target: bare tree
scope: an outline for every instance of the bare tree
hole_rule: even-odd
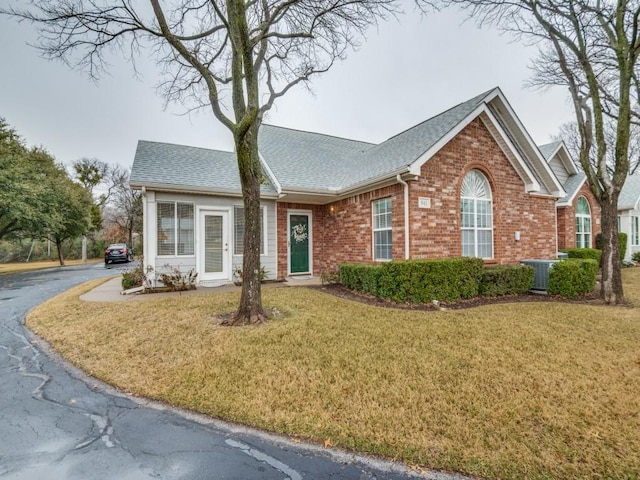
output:
[[[553,136],[553,141],[564,141],[571,156],[577,167],[582,171],[582,167],[579,162],[581,142],[578,127],[576,122],[568,122],[559,126],[559,133]],[[640,164],[640,126],[634,123],[631,127],[631,131],[629,149],[629,175],[633,175],[637,171]],[[609,175],[613,175],[615,164],[615,159],[614,157],[615,147],[616,125],[614,119],[607,119],[605,127],[605,137],[607,145],[606,153],[607,159],[606,163]],[[593,167],[597,168],[596,152],[592,150],[590,157],[590,161]]]
[[[640,5],[638,0],[603,1],[599,0],[520,0],[516,1],[486,0],[443,0],[436,2],[439,6],[460,5],[468,9],[470,16],[481,24],[490,24],[512,33],[518,38],[539,45],[540,55],[533,65],[535,75],[531,83],[538,86],[562,85],[568,88],[574,108],[580,141],[579,158],[591,190],[601,205],[603,242],[601,296],[607,304],[618,304],[624,302],[617,230],[617,208],[618,198],[629,171],[629,150],[631,126],[637,116],[640,85],[637,69],[640,50]],[[607,142],[606,118],[614,119],[615,133],[611,142]],[[612,149],[611,155],[607,154],[608,147]]]
[[[111,49],[125,50],[132,60],[144,44],[150,46],[163,67],[165,78],[160,88],[166,100],[182,102],[190,108],[209,107],[217,119],[230,130],[233,136],[244,200],[245,227],[242,294],[238,311],[231,323],[259,323],[266,317],[261,302],[259,242],[260,236],[260,181],[262,173],[258,153],[258,132],[264,116],[278,98],[284,95],[295,85],[308,82],[313,75],[326,71],[351,48],[357,46],[364,29],[397,9],[395,0],[150,0],[146,8],[137,0],[41,0],[31,6],[5,9],[3,13],[34,23],[40,34],[39,46],[47,57],[59,59],[86,70],[91,77],[98,77],[105,65],[105,53]]]
[[[130,171],[119,166],[111,168],[112,175],[111,176],[112,193],[109,201],[104,211],[106,219],[109,223],[115,224],[121,232],[126,232],[126,240],[129,245],[133,246],[133,233],[142,231],[142,213],[143,209],[141,192],[133,190],[129,184]]]

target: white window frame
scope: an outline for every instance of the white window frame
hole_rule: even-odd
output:
[[[196,249],[195,232],[196,228],[195,224],[196,212],[195,203],[193,202],[174,200],[158,200],[156,203],[156,243],[157,257],[165,258],[188,257],[194,257]],[[159,204],[174,204],[174,215],[173,222],[174,254],[160,254],[160,247],[159,243],[160,239],[158,235],[158,212],[160,211]],[[178,235],[178,204],[191,205],[193,211],[192,248],[192,253],[184,254],[178,253],[179,238]]]
[[[232,243],[234,256],[243,256],[243,253],[236,253],[236,219],[241,217],[244,224],[244,205],[238,204],[233,204],[233,223],[232,227],[233,235]],[[262,250],[259,256],[267,256],[268,254],[267,215],[268,211],[267,206],[261,205],[262,219]],[[238,209],[241,209],[242,213],[239,217],[237,217]]]
[[[491,185],[486,175],[481,171],[477,169],[472,169],[465,173],[465,177],[463,177],[463,185],[467,176],[474,174],[480,175],[486,184],[486,188],[488,192],[488,197],[469,196],[465,196],[463,191],[460,192],[460,211],[461,247],[462,255],[464,255],[465,246],[464,239],[464,232],[473,232],[473,258],[481,258],[484,260],[490,260],[494,259],[495,240],[494,236],[493,217],[493,194],[491,189]],[[478,232],[491,232],[491,249],[490,256],[486,257],[480,257],[479,252]],[[488,205],[489,219],[489,227],[478,227],[478,204],[483,201]],[[470,203],[472,210],[471,212],[473,220],[473,226],[464,226],[464,215],[466,211],[463,208],[463,200]]]
[[[586,197],[580,196],[576,203],[576,211],[575,215],[576,221],[576,248],[592,248],[592,239],[593,225],[591,211],[591,207]],[[578,213],[578,205],[582,199],[589,210],[589,214]],[[589,228],[588,232],[584,230],[585,222],[586,219],[588,219]],[[585,241],[587,234],[588,236],[588,242]]]
[[[372,222],[372,257],[374,261],[391,261],[393,257],[393,244],[392,223],[393,219],[392,210],[392,197],[386,197],[384,198],[378,199],[371,202]],[[376,256],[376,232],[388,231],[391,232],[391,239],[390,246],[391,246],[389,258],[380,258]],[[389,206],[389,210],[381,214],[375,214],[376,209],[375,206],[382,202],[388,202]],[[382,227],[376,227],[376,219],[383,216],[388,216],[389,216],[388,226]]]
[[[631,235],[631,246],[640,246],[640,216],[631,216],[631,227],[630,231]]]

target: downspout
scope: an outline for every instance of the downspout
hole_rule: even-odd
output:
[[[403,180],[400,174],[396,176],[398,182],[404,186],[404,223],[405,255],[405,259],[409,259],[410,255],[409,228],[409,186],[407,182]]]
[[[558,214],[557,199],[554,204],[555,208],[555,223],[556,243],[555,256],[556,260],[558,258],[559,248],[559,240],[558,219]]]

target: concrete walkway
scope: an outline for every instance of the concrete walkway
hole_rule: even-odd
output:
[[[234,291],[240,291],[242,288],[231,283],[226,285],[215,287],[210,287],[198,286],[196,290],[177,292],[167,292],[150,294],[136,293],[126,295],[122,294],[121,276],[117,276],[100,285],[94,289],[80,296],[80,299],[89,302],[120,302],[151,299],[155,299],[167,296],[179,296],[202,295],[220,293]],[[302,277],[287,277],[286,281],[282,282],[267,283],[263,284],[263,288],[278,288],[292,286],[304,286],[321,285],[320,277],[310,276]]]

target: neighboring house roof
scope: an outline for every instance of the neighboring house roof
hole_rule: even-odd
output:
[[[554,142],[538,146],[539,150],[547,161],[549,161],[563,144],[562,140]]]
[[[557,206],[562,207],[571,205],[577,193],[582,187],[586,180],[586,175],[582,172],[578,170],[571,157],[563,141],[558,141],[538,146],[538,148],[548,163],[550,164],[554,158],[558,159],[568,178],[563,182],[563,187],[566,193],[564,197],[557,200]]]
[[[626,180],[618,200],[618,210],[631,210],[635,209],[640,210],[640,174],[635,174],[633,175],[629,175]]]
[[[582,172],[572,175],[567,179],[563,186],[565,191],[567,195],[557,201],[557,206],[570,206],[579,190],[581,189],[584,184],[586,180],[586,175]]]
[[[145,187],[173,190],[228,194],[238,194],[241,190],[239,174],[235,153],[166,143],[146,141],[140,140],[138,144],[131,173],[130,184],[134,187]],[[262,184],[261,189],[262,196],[276,196],[276,192],[272,184]]]

